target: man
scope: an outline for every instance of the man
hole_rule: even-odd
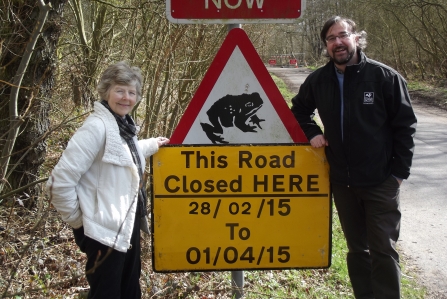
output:
[[[417,122],[410,101],[405,80],[394,70],[387,66],[366,57],[362,50],[366,45],[365,32],[357,32],[355,21],[337,16],[327,20],[321,32],[321,38],[326,47],[330,60],[326,65],[312,73],[302,85],[298,94],[292,101],[292,111],[313,147],[324,147],[330,167],[330,180],[335,203],[348,247],[347,261],[350,278],[356,298],[394,299],[400,298],[400,275],[399,256],[396,250],[396,243],[399,235],[401,215],[399,204],[399,191],[402,180],[408,178],[414,149],[413,139]],[[316,108],[324,126],[324,134],[312,117]]]

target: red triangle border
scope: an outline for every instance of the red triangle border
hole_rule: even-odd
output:
[[[174,132],[170,139],[170,144],[182,144],[193,124],[196,118],[215,85],[219,77],[226,65],[236,46],[238,46],[243,55],[266,94],[272,105],[295,143],[309,143],[301,128],[288,107],[277,87],[267,70],[246,33],[243,29],[235,28],[230,31],[216,55],[191,101]]]

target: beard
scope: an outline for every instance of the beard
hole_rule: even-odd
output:
[[[331,59],[335,64],[340,65],[346,65],[353,57],[355,53],[356,49],[352,49],[348,54],[347,57],[340,59],[335,58],[335,54],[333,58],[332,56]],[[337,50],[336,48],[335,50]]]

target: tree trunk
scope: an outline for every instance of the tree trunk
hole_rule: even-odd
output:
[[[31,58],[23,76],[17,100],[17,109],[18,115],[22,120],[20,131],[15,141],[9,163],[4,174],[7,188],[3,188],[3,192],[13,190],[36,181],[39,177],[39,168],[44,161],[46,153],[45,133],[48,131],[50,106],[48,100],[51,96],[57,57],[56,52],[57,43],[61,32],[61,24],[60,20],[64,4],[69,0],[50,0],[49,3],[51,7],[46,22],[34,48]],[[2,32],[7,31],[7,37],[5,41],[0,63],[3,69],[0,75],[2,81],[9,81],[15,76],[21,62],[24,51],[31,38],[28,28],[34,28],[39,12],[39,8],[35,0],[28,0],[12,3],[5,12],[8,22],[3,22]],[[0,135],[5,137],[10,129],[10,124],[5,122],[9,117],[8,105],[1,105],[0,113],[3,124],[0,128]],[[10,101],[11,86],[6,84],[2,88],[4,92],[0,95],[2,104]],[[28,202],[29,207],[38,193],[37,188],[31,187],[23,192],[30,196]],[[0,146],[4,147],[3,141]]]

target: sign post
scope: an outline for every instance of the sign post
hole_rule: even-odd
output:
[[[271,151],[280,147],[251,147],[241,152],[241,148],[231,147],[232,154],[226,153],[230,148],[222,145],[237,143],[281,143],[308,142],[245,33],[240,28],[240,23],[292,23],[301,16],[305,6],[305,0],[166,0],[166,12],[168,20],[174,23],[191,24],[227,24],[229,33],[225,41],[171,138],[171,144],[190,144],[189,148],[167,146],[151,157],[152,191],[153,263],[155,271],[200,271],[222,269],[232,270],[233,298],[240,299],[243,294],[243,269],[250,269],[255,264],[254,269],[292,267],[299,258],[295,248],[285,245],[263,245],[255,243],[257,238],[264,239],[264,231],[259,231],[256,238],[251,238],[248,217],[239,219],[237,215],[246,216],[252,204],[260,207],[253,207],[253,227],[262,222],[264,208],[270,211],[270,217],[274,217],[275,212],[292,222],[291,210],[299,214],[305,199],[298,199],[295,195],[267,194],[253,190],[244,195],[238,194],[249,188],[242,181],[242,174],[227,182],[225,177],[234,171],[240,172],[242,163],[250,163],[248,155],[256,154],[256,157],[277,157]],[[324,228],[330,220],[330,206],[325,199],[329,193],[326,183],[327,171],[324,160],[316,159],[323,162],[319,182],[313,181],[307,183],[320,185],[323,193],[316,196],[319,203],[325,202],[322,213]],[[328,267],[330,262],[330,243],[319,245],[319,267]],[[187,181],[194,153],[198,169],[204,162],[208,170],[195,175],[189,187]],[[178,233],[188,237],[189,247],[184,251],[180,244],[169,243],[163,236],[167,236],[169,240],[177,240]],[[282,192],[281,173],[274,177],[275,192]],[[181,172],[168,174],[166,166],[174,170],[181,164],[169,164],[174,161],[185,165]],[[291,151],[291,158],[284,153],[283,163],[290,158],[289,164],[295,164],[295,146]],[[301,182],[295,181],[295,174],[289,174],[290,184],[298,188]],[[178,219],[169,219],[173,216],[185,217],[184,225],[179,225]],[[235,239],[240,239],[244,244],[232,246]],[[205,220],[214,208],[212,222]],[[322,233],[320,241],[328,239],[327,231]],[[221,204],[226,206],[227,212],[218,212]],[[222,241],[229,237],[231,241],[212,245],[215,241]],[[179,265],[165,264],[168,260],[175,260]],[[188,229],[168,231],[176,226]],[[221,146],[206,147],[202,144],[219,144]],[[228,158],[234,161],[231,165],[224,161]],[[270,184],[262,179],[258,184]],[[239,158],[239,168],[234,164]],[[213,237],[207,241],[202,236]],[[255,175],[248,170],[248,177]],[[196,149],[194,144],[203,145]],[[209,176],[217,176],[213,181]],[[271,161],[273,169],[276,162]],[[177,184],[183,179],[181,187]]]
[[[232,282],[231,280],[231,282],[233,287],[232,296],[233,298],[238,299],[242,298],[243,296],[244,276],[243,271],[231,271]],[[233,29],[242,27],[241,24],[227,24],[228,32],[229,32]]]

